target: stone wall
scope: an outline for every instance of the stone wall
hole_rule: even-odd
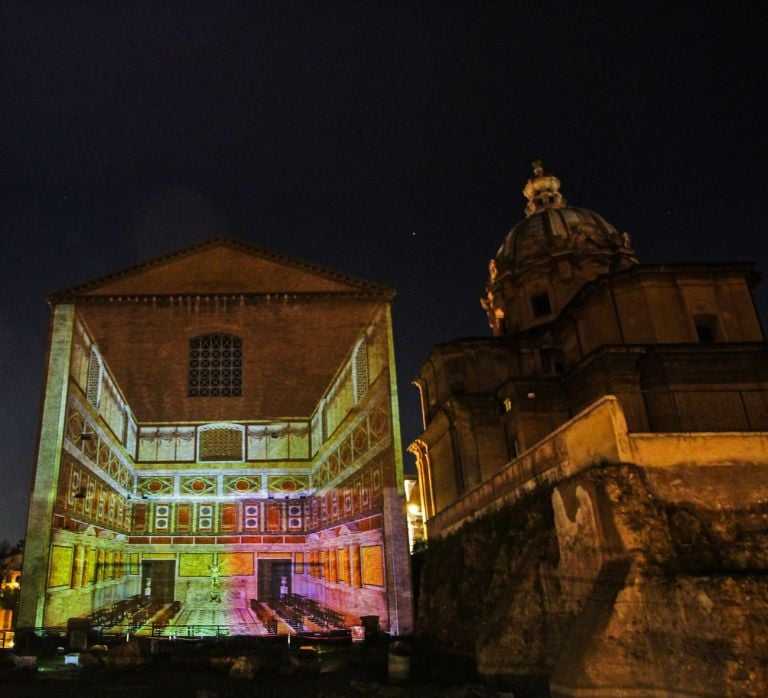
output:
[[[468,495],[476,505],[472,509],[447,511],[431,529],[419,602],[418,632],[445,650],[474,657],[481,675],[509,679],[522,696],[534,677],[545,677],[553,696],[727,696],[759,696],[768,694],[768,511],[768,434],[703,434],[629,435],[617,404],[608,400],[584,413],[498,474],[495,488],[486,482]]]
[[[510,596],[523,588],[522,579],[532,562],[551,566],[557,563],[557,550],[549,491],[543,491],[468,522],[460,530],[441,538],[430,539],[421,580],[418,626],[419,633],[451,652],[472,656],[479,638],[499,621],[499,610],[510,604]]]

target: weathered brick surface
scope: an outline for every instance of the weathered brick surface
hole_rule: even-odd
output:
[[[189,294],[318,292],[371,291],[392,291],[376,283],[350,276],[228,237],[219,237],[99,278],[55,294],[57,298],[74,295],[121,296],[148,294],[163,294],[184,295]]]
[[[277,301],[267,299],[255,304],[218,306],[203,302],[200,307],[161,307],[148,303],[126,302],[82,306],[77,309],[94,336],[139,422],[245,420],[309,416],[357,339],[373,319],[380,303],[368,301],[322,299]],[[189,339],[206,333],[229,333],[241,337],[243,342],[243,378],[242,397],[209,398],[187,397],[189,349]]]
[[[56,312],[41,434],[41,449],[30,520],[21,626],[63,625],[70,616],[86,616],[127,596],[146,591],[144,560],[161,560],[176,564],[176,599],[190,603],[205,597],[211,581],[205,574],[181,575],[178,565],[192,554],[221,555],[234,550],[244,560],[277,557],[296,563],[293,591],[304,592],[343,612],[352,621],[365,614],[380,615],[382,626],[409,631],[411,624],[404,511],[383,507],[382,493],[402,486],[393,355],[382,338],[391,338],[391,289],[232,241],[218,240],[50,296]],[[326,397],[326,427],[315,431],[312,454],[304,453],[301,467],[321,466],[334,455],[334,472],[311,487],[305,474],[300,509],[307,518],[319,498],[327,504],[325,516],[311,525],[294,513],[273,525],[246,533],[233,492],[232,501],[209,507],[225,514],[190,524],[189,506],[202,501],[179,485],[160,494],[142,490],[132,479],[137,470],[159,466],[151,460],[137,466],[122,429],[123,397],[138,424],[203,424],[222,421],[306,421]],[[242,339],[242,396],[217,398],[187,397],[190,339],[205,334],[232,334]],[[282,476],[289,463],[278,459],[207,464],[192,461],[164,463],[175,470],[255,471],[268,483],[270,471]],[[252,572],[225,575],[222,589],[227,599],[242,606],[259,592],[257,564]],[[323,554],[327,560],[348,559],[350,570],[337,576],[328,566],[322,578],[310,574],[309,557]],[[362,346],[354,363],[358,385],[350,389],[352,371],[344,366],[354,348]],[[72,354],[72,325],[81,321],[84,328]],[[187,509],[181,525],[173,517],[180,500]],[[134,518],[113,515],[119,502],[121,512],[133,508]],[[75,355],[76,369],[68,382],[70,356]],[[66,453],[67,467],[58,475],[61,453]],[[267,501],[261,489],[247,496]],[[104,490],[91,488],[108,478]]]

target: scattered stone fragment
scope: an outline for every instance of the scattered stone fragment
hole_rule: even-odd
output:
[[[242,656],[235,659],[230,668],[229,673],[230,678],[241,680],[246,679],[252,679],[254,675],[254,668],[251,661],[248,657]]]
[[[16,664],[17,668],[24,670],[32,671],[36,671],[38,667],[38,660],[36,656],[16,656]]]
[[[87,668],[98,666],[101,664],[100,660],[90,652],[81,652],[78,656],[78,664],[80,667]]]

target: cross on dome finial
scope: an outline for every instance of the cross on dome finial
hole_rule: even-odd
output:
[[[560,185],[559,179],[553,175],[545,175],[541,160],[537,160],[532,162],[533,172],[533,178],[528,180],[523,190],[528,202],[525,208],[525,213],[528,217],[546,208],[561,208],[566,206],[567,202],[559,191]]]

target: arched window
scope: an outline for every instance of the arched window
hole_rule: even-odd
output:
[[[229,397],[242,395],[242,340],[235,336],[220,334],[211,334],[192,338],[189,343],[189,352],[188,397]]]

